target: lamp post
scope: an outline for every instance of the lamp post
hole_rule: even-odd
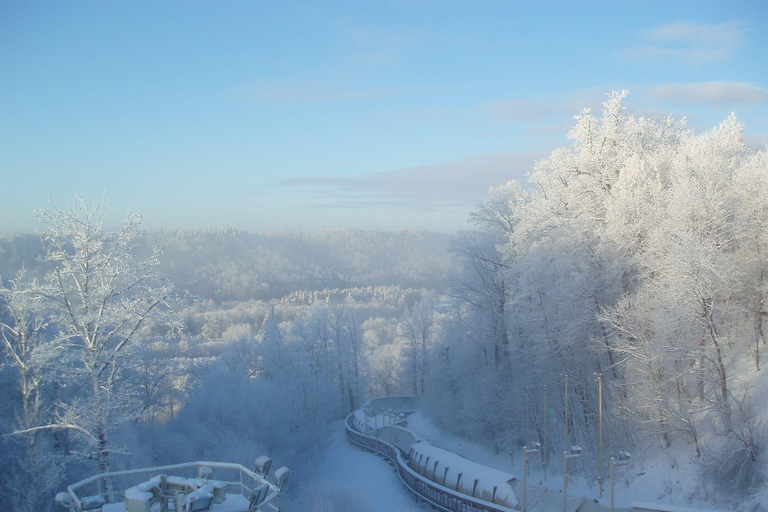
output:
[[[511,446],[511,467],[514,468],[514,418],[513,420],[514,414],[514,404],[511,408],[510,426],[511,432],[511,438],[510,442]]]
[[[530,440],[529,419],[529,387],[526,386],[524,389],[525,393],[526,418],[526,446],[531,444]]]
[[[570,447],[570,455],[565,450],[563,453],[563,512],[567,512],[566,500],[567,502],[567,464],[568,460],[579,458],[581,456],[582,450],[580,446],[574,445]]]
[[[524,389],[525,393],[526,423],[526,446],[531,445],[530,439],[529,418],[529,387],[526,386]],[[524,470],[525,472],[525,467]]]
[[[522,508],[522,512],[527,512],[526,504],[527,482],[527,455],[540,452],[541,444],[537,442],[531,442],[531,446],[530,450],[527,445],[524,446],[523,455],[523,493]]]
[[[603,491],[603,424],[602,401],[602,374],[594,373],[595,379],[598,383],[599,393],[599,487],[600,485],[599,493],[599,497],[602,497]]]
[[[611,483],[610,504],[610,512],[614,512],[614,467],[619,466],[623,466],[628,465],[631,459],[631,454],[626,451],[620,451],[618,455],[620,460],[616,461],[614,457],[611,457],[610,462]]]
[[[547,386],[543,386],[544,400],[544,449],[542,455],[544,466],[544,480],[548,479],[547,478],[548,458],[548,447],[547,443],[548,439],[548,429],[549,425],[548,420],[547,395]]]
[[[564,377],[565,392],[564,397],[564,413],[565,443],[565,447],[567,451],[569,445],[568,426],[568,377],[567,373]]]

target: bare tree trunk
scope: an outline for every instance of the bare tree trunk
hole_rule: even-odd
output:
[[[727,432],[731,432],[731,422],[732,416],[729,401],[726,370],[724,364],[717,326],[713,317],[713,309],[711,297],[702,301],[703,312],[709,336],[715,349],[715,362],[718,378],[720,399],[719,404]]]

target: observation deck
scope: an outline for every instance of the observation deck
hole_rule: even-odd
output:
[[[266,457],[258,457],[253,471],[239,464],[203,461],[98,474],[68,486],[66,491],[56,495],[56,503],[72,512],[253,512],[260,511],[279,512],[281,507],[281,495],[287,485],[290,473],[289,468],[281,467],[275,472],[271,482],[267,480],[273,460]]]

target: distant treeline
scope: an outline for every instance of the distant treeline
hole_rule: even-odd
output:
[[[424,288],[442,291],[445,285],[444,277],[455,267],[455,261],[449,251],[451,236],[442,234],[406,231],[387,232],[352,230],[330,231],[283,231],[272,233],[259,233],[228,229],[210,230],[171,230],[147,232],[137,240],[136,250],[140,256],[150,253],[153,246],[163,250],[158,270],[169,278],[179,289],[196,296],[217,302],[279,299],[298,290],[308,291],[376,286],[399,286],[405,288]],[[13,277],[22,266],[26,266],[29,276],[38,277],[47,274],[38,234],[0,235],[0,276],[4,281]]]

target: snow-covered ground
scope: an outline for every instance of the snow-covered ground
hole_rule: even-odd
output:
[[[617,467],[614,499],[616,508],[628,508],[634,502],[692,508],[699,511],[713,511],[722,510],[706,499],[704,490],[697,488],[696,477],[696,465],[687,454],[668,452],[651,460],[637,461],[630,467]],[[432,444],[482,464],[522,477],[523,459],[521,450],[515,452],[513,468],[508,453],[497,454],[482,446],[444,432],[438,428],[427,418],[419,412],[410,416],[408,420],[409,428],[423,436]],[[558,492],[562,490],[562,460],[551,459],[551,468],[545,480],[540,456],[532,455],[528,481],[530,486],[544,486]],[[576,476],[569,478],[567,495],[588,497],[606,506],[610,505],[610,475],[606,469],[603,497],[599,498],[599,486],[594,479]]]
[[[406,489],[391,466],[382,458],[352,445],[346,438],[343,420],[338,420],[328,427],[328,441],[312,472],[305,481],[288,491],[285,511],[291,512],[423,512],[431,509],[421,503]],[[616,468],[615,504],[617,508],[629,508],[632,503],[645,503],[674,510],[695,510],[701,512],[724,510],[706,499],[706,492],[696,486],[696,465],[687,454],[668,452],[645,462],[635,460],[632,466]],[[435,446],[448,450],[476,462],[522,477],[522,451],[515,452],[513,468],[508,453],[498,454],[480,445],[442,431],[420,412],[408,417],[408,427]],[[599,497],[599,489],[595,479],[576,475],[569,478],[568,495],[592,498],[607,507],[610,503],[610,479],[606,469],[603,497]],[[562,464],[554,460],[545,480],[540,457],[533,455],[528,480],[530,486],[545,486],[559,493],[562,489]]]

